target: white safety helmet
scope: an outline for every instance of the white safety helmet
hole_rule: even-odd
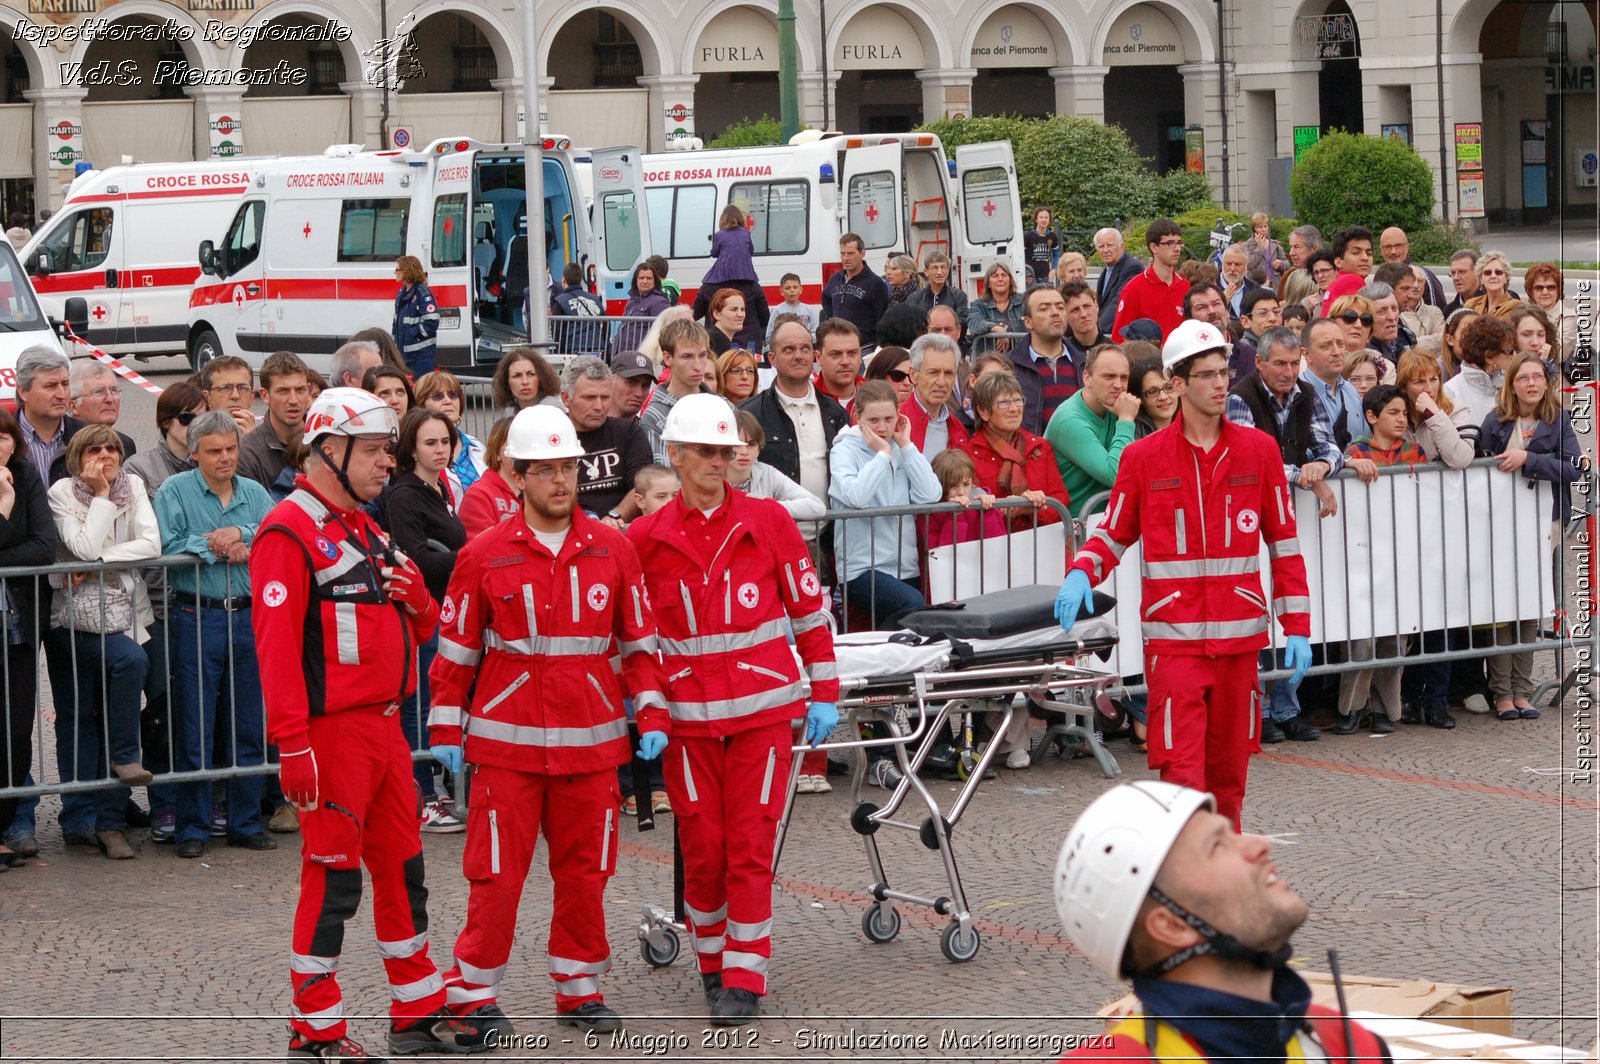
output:
[[[742,441],[739,435],[732,405],[722,397],[707,393],[695,393],[678,400],[667,415],[661,437],[663,443],[686,444],[701,444],[717,446],[740,446]]]
[[[1174,366],[1188,358],[1214,351],[1227,355],[1231,352],[1231,345],[1225,332],[1210,323],[1191,319],[1183,322],[1168,335],[1162,349],[1162,364],[1166,375],[1170,378]]]
[[[1069,938],[1095,966],[1115,979],[1123,979],[1122,960],[1136,919],[1158,871],[1184,827],[1199,809],[1216,810],[1213,795],[1161,781],[1139,781],[1113,787],[1089,805],[1071,827],[1059,856],[1053,878],[1056,907]]]
[[[542,461],[582,457],[585,452],[577,437],[577,433],[567,414],[551,405],[537,405],[522,410],[516,414],[509,428],[502,456],[516,460]]]
[[[312,444],[322,437],[333,436],[371,438],[394,438],[398,432],[398,419],[393,409],[375,395],[363,389],[350,387],[335,387],[323,390],[309,406],[304,423],[304,439]]]

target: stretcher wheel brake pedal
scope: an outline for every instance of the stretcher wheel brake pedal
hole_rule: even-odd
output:
[[[890,942],[897,937],[901,928],[901,917],[897,910],[891,906],[874,905],[863,914],[862,929],[869,941],[880,944]]]
[[[948,960],[954,963],[964,963],[972,960],[978,954],[981,944],[979,932],[976,927],[969,927],[963,932],[960,922],[952,922],[942,933],[940,941],[941,950]]]
[[[870,802],[861,802],[853,810],[850,819],[851,827],[860,835],[871,835],[876,833],[880,825],[870,818],[878,811],[879,806]]]

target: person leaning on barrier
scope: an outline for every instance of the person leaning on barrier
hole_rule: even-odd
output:
[[[1335,442],[1334,430],[1325,407],[1318,402],[1313,386],[1300,375],[1304,352],[1300,334],[1281,326],[1264,333],[1256,352],[1255,372],[1233,384],[1227,401],[1226,416],[1231,423],[1261,430],[1273,438],[1282,457],[1286,482],[1313,492],[1320,501],[1319,516],[1325,518],[1337,514],[1337,499],[1324,481],[1343,467],[1342,451]]]
[[[734,411],[721,396],[686,396],[673,409],[662,434],[683,487],[675,500],[629,526],[658,623],[674,748],[663,763],[672,809],[678,824],[684,870],[683,904],[713,1025],[742,1025],[755,1019],[766,987],[771,952],[773,851],[790,762],[792,721],[804,716],[807,740],[816,747],[838,724],[838,681],[829,616],[823,605],[821,581],[792,518],[778,504],[727,490],[726,470],[739,443]],[[797,654],[810,680],[809,709],[796,663]]]
[[[645,260],[635,268],[627,302],[622,315],[625,320],[620,323],[607,348],[613,353],[635,349],[648,331],[647,319],[653,319],[673,304],[662,288],[665,277],[664,272],[659,271],[653,260]]]
[[[267,514],[251,551],[252,615],[271,740],[280,748],[280,777],[285,797],[301,811],[301,889],[292,930],[290,969],[293,997],[287,1060],[374,1059],[349,1037],[337,974],[346,923],[360,906],[363,863],[373,882],[373,919],[391,992],[388,1046],[395,1052],[456,1051],[476,1034],[445,1012],[445,985],[428,952],[425,873],[411,760],[396,713],[416,687],[414,647],[431,635],[440,614],[416,565],[399,554],[361,506],[378,495],[393,465],[390,449],[398,430],[392,409],[364,390],[334,387],[322,392],[308,408],[305,433],[313,455],[290,496]]]
[[[168,477],[157,493],[154,506],[162,538],[162,554],[194,554],[196,563],[170,569],[168,587],[168,628],[173,691],[172,734],[175,771],[208,771],[220,765],[214,759],[219,735],[225,736],[223,767],[254,767],[265,763],[262,693],[250,613],[250,575],[247,567],[255,535],[273,504],[264,486],[237,473],[241,438],[236,423],[225,413],[211,410],[191,423],[185,440],[197,467]],[[227,781],[227,844],[257,851],[277,848],[260,821],[264,777],[252,774],[230,776]],[[212,781],[205,779],[177,785],[174,834],[178,857],[201,858],[211,831]]]
[[[1025,399],[1017,379],[1009,373],[992,373],[980,379],[972,391],[976,428],[965,448],[975,461],[975,484],[999,498],[1019,496],[1028,500],[1034,508],[1015,508],[1004,511],[1010,527],[1014,532],[1062,522],[1061,512],[1045,503],[1048,498],[1070,507],[1070,499],[1060,473],[1053,447],[1043,438],[1021,427]]]
[[[0,791],[24,786],[32,764],[34,717],[38,691],[38,659],[41,633],[38,577],[23,576],[0,581],[0,603],[5,621],[5,690],[6,704],[5,759],[0,762]],[[27,459],[26,445],[14,414],[0,409],[0,568],[48,566],[56,557],[57,533],[42,477]],[[0,797],[0,828],[8,828],[17,812],[18,799]],[[24,856],[8,844],[0,844],[0,869],[21,864]],[[37,846],[18,840],[22,847],[37,855]]]
[[[558,1025],[613,1032],[622,1021],[604,1002],[599,978],[611,968],[603,899],[606,882],[616,869],[619,799],[616,768],[630,759],[625,697],[636,706],[642,759],[655,759],[667,745],[669,722],[655,625],[635,548],[623,534],[585,515],[579,505],[578,468],[584,452],[571,421],[557,409],[533,408],[518,413],[510,428],[505,449],[524,502],[520,514],[485,533],[462,551],[444,597],[439,655],[433,666],[429,740],[434,758],[459,776],[465,760],[475,765],[462,870],[470,884],[466,923],[454,946],[455,965],[444,975],[450,1008],[473,1032],[456,1043],[463,1048],[487,1048],[514,1030],[497,1000],[511,953],[520,899],[538,838],[545,837],[554,891],[547,955]]]
[[[1141,540],[1141,614],[1149,693],[1150,764],[1170,783],[1203,783],[1218,796],[1219,811],[1239,829],[1250,755],[1259,749],[1257,653],[1269,643],[1271,615],[1276,614],[1287,638],[1291,682],[1296,686],[1310,664],[1310,598],[1296,533],[1294,507],[1278,450],[1268,436],[1230,423],[1223,416],[1227,398],[1227,343],[1222,333],[1204,322],[1185,322],[1163,346],[1163,362],[1178,392],[1182,409],[1171,425],[1125,448],[1103,522],[1092,531],[1074,559],[1056,601],[1056,619],[1070,631],[1094,584],[1105,580],[1130,545]],[[1261,589],[1258,561],[1264,539],[1270,559],[1274,598],[1270,606]]]
[[[68,842],[95,846],[113,860],[135,857],[124,833],[127,787],[149,785],[153,775],[141,764],[139,716],[148,660],[141,647],[153,618],[143,581],[136,570],[118,567],[96,574],[84,573],[52,577],[51,629],[46,637],[50,681],[56,700],[58,765],[63,781],[102,778],[109,769],[120,784],[94,793],[89,799],[95,810],[95,834],[89,838],[63,827]],[[60,560],[124,564],[160,556],[160,532],[148,495],[138,478],[122,469],[123,452],[116,432],[107,425],[81,427],[74,435],[65,456],[69,477],[51,486],[48,495],[57,530]]]
[[[1310,986],[1290,965],[1292,936],[1308,918],[1308,906],[1278,874],[1267,837],[1235,834],[1213,795],[1152,780],[1115,786],[1092,802],[1071,826],[1054,869],[1055,904],[1069,939],[1099,971],[1113,979],[1131,981],[1139,1009],[1091,1046],[1071,1052],[1063,1061],[1098,1059],[1124,1061],[1326,1061],[1391,1064],[1392,1056],[1380,1037],[1330,1009],[1312,1003]]]
[[[1544,480],[1554,485],[1549,547],[1559,551],[1562,541],[1561,529],[1572,509],[1570,485],[1584,477],[1585,453],[1573,430],[1571,416],[1562,409],[1544,363],[1536,354],[1518,354],[1507,367],[1494,410],[1484,419],[1481,435],[1483,452],[1495,458],[1499,471],[1520,474],[1528,481]],[[1489,679],[1499,720],[1536,719],[1541,712],[1532,706],[1532,651],[1522,651],[1489,658]],[[1495,644],[1532,643],[1538,636],[1538,623],[1534,620],[1521,620],[1495,629]],[[1490,324],[1495,319],[1484,319],[1474,329]]]

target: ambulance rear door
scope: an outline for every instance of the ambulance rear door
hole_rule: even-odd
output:
[[[593,193],[592,225],[595,254],[593,258],[595,287],[607,314],[620,315],[628,300],[634,269],[651,254],[650,228],[644,193],[644,165],[641,151],[632,145],[594,150],[592,167]]]
[[[472,195],[474,151],[441,156],[434,164],[432,201],[426,227],[426,249],[418,252],[428,276],[427,285],[434,295],[441,322],[436,336],[438,365],[448,366],[470,365],[472,353],[475,261],[481,261],[485,270],[492,266],[496,254],[489,222],[474,225],[475,207]]]
[[[903,148],[898,140],[868,146],[847,147],[844,153],[843,174],[846,202],[845,230],[861,236],[869,265],[878,264],[873,272],[878,272],[886,256],[906,251],[906,235],[901,224],[903,213]]]
[[[960,146],[955,149],[957,197],[960,216],[959,223],[955,228],[961,282],[970,296],[980,296],[987,265],[997,259],[1006,260],[1015,277],[1022,278],[1023,224],[1020,210],[1016,171],[1010,143],[1004,141]]]

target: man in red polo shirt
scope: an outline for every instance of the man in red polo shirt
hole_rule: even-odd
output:
[[[1152,263],[1144,272],[1128,281],[1121,291],[1112,333],[1115,342],[1124,341],[1123,328],[1137,319],[1152,319],[1160,328],[1163,339],[1183,321],[1182,303],[1190,284],[1175,271],[1185,254],[1181,228],[1170,218],[1157,218],[1146,229],[1146,244]]]

